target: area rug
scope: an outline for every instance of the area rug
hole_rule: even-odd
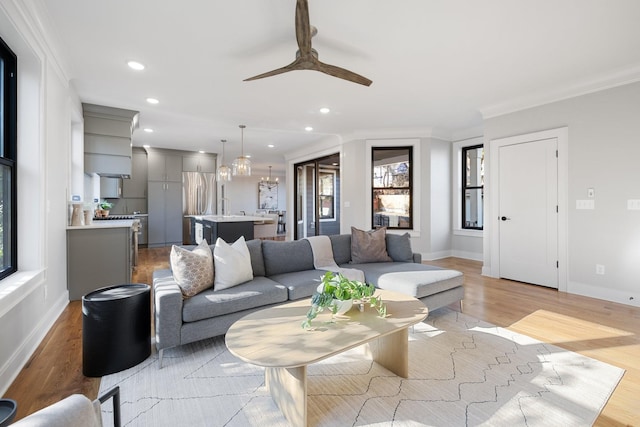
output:
[[[362,348],[354,349],[308,367],[309,426],[560,426],[587,426],[593,423],[623,375],[624,370],[447,309],[441,309],[431,314],[426,321],[415,326],[409,337],[410,378],[400,378],[365,357]],[[227,351],[222,336],[165,351],[163,368],[159,369],[156,354],[133,368],[102,378],[100,392],[117,385],[121,387],[122,426],[288,426],[287,422],[265,388],[263,369],[241,361]],[[108,404],[103,407],[105,421],[110,420],[111,409]]]

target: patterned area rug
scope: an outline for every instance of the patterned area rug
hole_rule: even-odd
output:
[[[507,330],[448,309],[433,312],[426,321],[417,325],[410,334],[410,375],[408,379],[400,378],[366,358],[361,347],[308,367],[309,426],[474,426],[478,425],[519,426],[587,426],[593,423],[623,375],[624,370]],[[160,371],[156,354],[131,369],[103,377],[100,389],[101,393],[115,385],[121,386],[122,426],[288,426],[286,421],[264,387],[264,369],[240,361],[227,351],[222,336],[165,351],[164,366]],[[111,413],[109,404],[102,411]],[[105,413],[104,420],[113,420]]]

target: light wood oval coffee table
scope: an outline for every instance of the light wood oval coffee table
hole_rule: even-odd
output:
[[[378,345],[369,347],[374,361],[405,379],[408,375],[408,327],[426,319],[428,311],[422,302],[410,296],[386,290],[377,290],[375,295],[381,297],[387,306],[386,318],[379,317],[376,311],[368,306],[361,312],[355,307],[344,315],[331,322],[331,313],[326,310],[313,320],[311,330],[306,330],[301,327],[310,306],[310,299],[305,299],[251,313],[234,323],[226,334],[226,345],[230,352],[244,361],[266,368],[265,381],[272,397],[292,426],[307,426],[307,366],[355,347],[375,341]]]

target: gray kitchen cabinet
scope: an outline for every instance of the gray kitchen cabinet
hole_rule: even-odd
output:
[[[171,150],[154,149],[148,152],[147,183],[148,233],[148,247],[168,246],[174,244],[182,244],[182,152]]]
[[[145,152],[134,151],[132,157],[132,169],[131,178],[122,180],[122,193],[124,198],[146,198],[147,194],[147,156]]]
[[[72,229],[67,229],[67,268],[69,296],[70,300],[80,300],[85,294],[102,287],[130,283],[132,271],[132,227],[94,228],[89,226],[84,228]]]
[[[102,199],[111,198],[121,198],[123,191],[123,180],[120,178],[100,177],[100,196]]]
[[[182,180],[182,155],[167,154],[167,150],[153,150],[148,153],[148,181],[181,182]]]
[[[148,247],[155,247],[166,246],[174,244],[182,244],[182,182],[148,181]]]
[[[96,173],[102,176],[118,177],[131,175],[132,167],[132,154],[131,139],[133,131],[137,125],[137,117],[139,113],[135,111],[90,104],[83,103],[84,133],[84,167],[85,173]]]
[[[216,156],[210,154],[202,153],[194,153],[189,155],[183,156],[182,170],[190,172],[201,172],[216,173]]]

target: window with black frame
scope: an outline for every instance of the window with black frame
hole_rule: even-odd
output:
[[[482,230],[483,226],[484,168],[484,152],[483,145],[476,145],[462,148],[462,223],[461,225],[462,229]]]
[[[0,39],[0,279],[8,276],[17,270],[17,249],[16,180],[17,125],[17,60],[15,55],[2,39]]]
[[[372,147],[372,228],[385,227],[392,229],[413,229],[412,203],[412,190],[413,186],[412,173],[412,147]]]
[[[319,216],[321,220],[330,220],[335,219],[335,191],[336,175],[335,171],[324,170],[320,170],[319,175],[319,192],[318,192],[320,207]]]

